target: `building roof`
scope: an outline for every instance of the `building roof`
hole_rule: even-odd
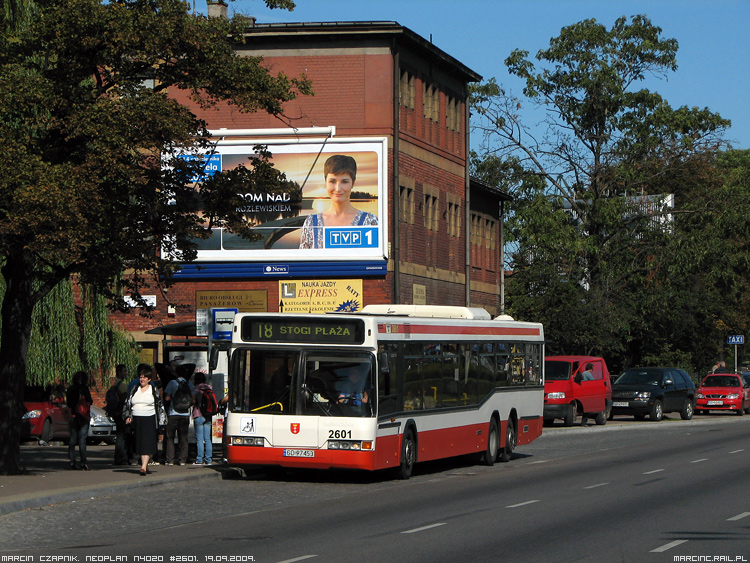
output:
[[[341,41],[370,39],[393,40],[441,66],[443,71],[457,76],[467,82],[481,82],[481,76],[419,35],[396,22],[388,21],[364,21],[350,22],[311,22],[289,23],[251,23],[248,27],[245,37],[250,47],[254,43],[279,41],[286,44],[296,38],[307,40],[311,38]]]
[[[470,178],[470,187],[474,189],[480,189],[490,193],[496,196],[503,201],[513,201],[513,197],[502,190],[499,187],[491,185],[476,177],[472,176]]]

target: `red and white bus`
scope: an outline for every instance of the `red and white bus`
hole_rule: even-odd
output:
[[[516,321],[506,317],[492,319],[484,309],[442,306],[370,305],[357,314],[298,315],[265,313],[237,314],[233,328],[229,375],[229,408],[225,427],[228,463],[235,466],[264,465],[304,468],[392,469],[400,478],[408,479],[416,462],[469,454],[486,464],[509,460],[514,446],[529,443],[542,434],[544,347],[543,325]]]

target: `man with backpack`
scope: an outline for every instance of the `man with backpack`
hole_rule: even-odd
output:
[[[132,437],[129,430],[122,417],[122,412],[127,394],[128,385],[126,381],[127,373],[127,367],[123,364],[118,364],[115,369],[115,381],[106,394],[106,399],[105,410],[108,416],[114,419],[116,428],[115,446],[114,453],[114,465],[129,465],[132,452]]]
[[[188,453],[188,439],[189,423],[193,408],[193,385],[189,381],[191,373],[186,373],[186,365],[178,365],[177,370],[177,378],[170,381],[164,390],[164,401],[169,403],[165,441],[166,439],[166,454],[165,465],[171,466],[175,464],[175,434],[178,441],[178,458],[176,462],[179,465],[186,465]]]
[[[194,376],[195,389],[193,413],[193,420],[195,431],[197,450],[197,455],[194,465],[212,465],[212,417],[218,413],[218,404],[214,393],[211,386],[206,383],[206,375],[201,372],[197,372]]]

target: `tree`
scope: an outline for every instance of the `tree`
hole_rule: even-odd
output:
[[[182,158],[181,153],[196,154],[209,146],[206,125],[168,93],[175,88],[189,93],[193,102],[206,109],[227,102],[245,112],[264,111],[281,116],[284,102],[311,91],[307,81],[269,73],[259,58],[237,56],[232,46],[243,39],[244,20],[190,16],[186,2],[168,0],[39,0],[33,12],[33,25],[15,27],[0,37],[0,133],[10,165],[0,179],[0,271],[7,284],[0,312],[0,474],[19,472],[20,415],[33,308],[58,284],[76,274],[81,284],[121,302],[123,292],[138,298],[151,273],[159,283],[167,283],[176,261],[188,261],[195,257],[195,239],[209,237],[212,227],[227,227],[240,234],[249,232],[241,213],[241,196],[257,178],[285,179],[268,171],[272,167],[262,154],[230,184],[219,174],[197,186],[189,181],[198,172],[199,162]],[[196,198],[204,202],[201,210],[196,209]],[[120,275],[127,269],[134,275]]]
[[[481,159],[514,160],[527,175],[514,174],[505,185],[516,197],[515,213],[509,222],[509,237],[515,242],[507,303],[514,313],[546,322],[552,351],[593,352],[616,357],[623,365],[639,355],[629,343],[640,337],[645,294],[665,306],[674,288],[663,280],[671,259],[665,250],[674,234],[676,216],[683,211],[673,208],[668,197],[699,163],[710,159],[723,146],[722,135],[729,122],[705,108],[673,108],[657,94],[639,86],[648,75],[665,76],[676,69],[677,40],[661,38],[661,30],[642,15],[621,18],[609,29],[591,19],[564,28],[536,58],[542,69],[538,71],[526,51],[516,50],[505,61],[510,73],[525,80],[524,95],[545,114],[541,130],[527,128],[521,118],[522,100],[507,93],[493,80],[474,88],[471,105],[476,118],[472,126],[483,138]]]

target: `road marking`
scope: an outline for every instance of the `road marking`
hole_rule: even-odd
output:
[[[643,475],[647,475],[654,474],[660,472],[665,471],[665,469],[655,469],[657,470],[647,471],[649,472],[644,472]]]
[[[507,506],[504,508],[514,508],[529,505],[535,503],[540,502],[540,500],[529,500],[531,501],[527,501],[520,503],[516,504]]]
[[[727,521],[736,521],[744,518],[748,516],[750,516],[750,512],[744,512],[737,515],[727,519]]]
[[[410,534],[419,532],[441,526],[446,525],[446,523],[438,523],[434,524],[418,528],[400,532],[403,534]]]
[[[694,460],[689,463],[698,463],[706,461],[708,461],[708,458],[703,458],[695,460]]]
[[[650,551],[653,553],[660,553],[687,542],[689,540],[678,540],[671,542]]]
[[[608,485],[610,484],[606,482],[603,483],[600,483],[593,485],[585,487],[583,488],[586,489],[592,489]]]
[[[744,451],[744,449],[737,449],[739,450],[730,451],[729,454],[734,454],[739,453]]]
[[[547,463],[551,460],[538,460],[540,461],[535,461],[528,463],[531,464],[538,464]]]
[[[301,556],[296,558],[288,559],[283,561],[277,562],[280,563],[293,563],[295,562],[313,558],[318,557],[318,555],[304,555],[306,556]]]

